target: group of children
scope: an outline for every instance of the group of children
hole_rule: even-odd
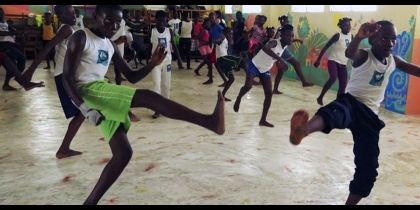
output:
[[[193,123],[221,135],[225,133],[224,108],[225,95],[234,79],[232,70],[244,64],[246,75],[246,80],[235,101],[234,110],[238,111],[242,96],[250,89],[254,78],[259,77],[265,93],[264,107],[259,125],[273,127],[266,119],[271,100],[272,91],[270,70],[275,63],[282,69],[287,69],[285,61],[282,57],[288,47],[294,40],[294,27],[289,24],[284,24],[278,32],[278,38],[274,37],[265,44],[258,43],[260,48],[251,59],[245,60],[243,53],[238,56],[228,54],[229,40],[234,33],[226,26],[218,39],[213,40],[215,47],[216,63],[227,77],[223,92],[218,91],[217,101],[213,113],[209,115],[199,113],[169,99],[169,95],[162,95],[154,91],[134,88],[109,83],[105,77],[111,61],[131,83],[136,83],[152,72],[155,82],[163,78],[170,82],[166,77],[171,71],[170,61],[171,47],[174,42],[174,32],[166,26],[166,15],[163,10],[156,13],[156,27],[151,33],[152,51],[150,62],[142,68],[134,71],[123,58],[116,44],[110,40],[119,28],[123,19],[121,5],[97,5],[94,14],[95,23],[92,27],[75,31],[72,27],[76,22],[74,10],[71,5],[56,5],[55,12],[62,24],[56,35],[45,47],[27,70],[16,80],[25,87],[33,85],[30,81],[36,68],[51,49],[56,48],[56,57],[55,79],[60,100],[66,117],[73,117],[56,158],[68,157],[82,153],[69,149],[70,142],[85,119],[98,127],[111,147],[112,157],[103,170],[97,183],[83,204],[96,204],[118,178],[132,157],[132,150],[127,135],[131,123],[128,114],[131,107],[145,107],[172,119]],[[396,43],[397,29],[391,22],[385,20],[374,23],[363,23],[355,36],[350,39],[348,35],[350,19],[341,19],[339,25],[342,30],[339,35],[334,35],[324,48],[322,54],[333,43],[337,42],[337,60],[331,57],[331,72],[340,71],[342,63],[338,54],[344,48],[345,57],[352,60],[352,74],[343,92],[338,94],[337,99],[319,109],[310,120],[307,110],[297,110],[291,118],[290,133],[290,142],[294,145],[299,145],[303,139],[310,134],[318,131],[328,134],[333,129],[349,129],[353,133],[355,162],[356,167],[353,180],[349,184],[349,193],[346,204],[356,204],[363,198],[369,196],[378,175],[379,140],[380,130],[386,125],[378,116],[380,103],[383,99],[389,76],[396,68],[420,78],[420,67],[407,62],[397,55],[391,54]],[[365,37],[370,42],[371,49],[359,49],[359,45]],[[210,22],[205,21],[203,27],[208,29]],[[0,61],[5,60],[0,53]],[[4,65],[11,63],[6,59]]]

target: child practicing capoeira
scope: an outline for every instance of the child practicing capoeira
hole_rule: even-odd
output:
[[[228,55],[229,49],[232,46],[228,40],[232,40],[231,39],[233,35],[231,28],[225,27],[223,30],[223,34],[222,39],[216,41],[216,51],[217,63],[220,68],[228,78],[228,80],[225,85],[223,89],[222,94],[226,102],[231,100],[225,97],[226,93],[229,89],[235,79],[233,73],[234,69],[236,69],[240,67],[247,70],[246,60],[243,52],[241,55],[242,56]]]
[[[148,89],[137,89],[126,86],[108,83],[104,77],[108,70],[111,60],[130,83],[135,83],[146,77],[154,68],[162,63],[170,52],[161,44],[156,46],[149,63],[140,70],[133,71],[121,55],[116,44],[109,40],[116,32],[122,19],[121,5],[96,5],[94,16],[95,23],[91,28],[87,28],[76,31],[68,40],[67,51],[64,59],[63,82],[65,89],[76,106],[89,122],[99,127],[111,149],[112,157],[104,168],[94,188],[83,204],[93,205],[98,203],[102,197],[115,182],[128,164],[133,153],[127,134],[131,124],[127,111],[132,107],[142,107],[151,109],[169,118],[195,124],[221,135],[225,132],[224,109],[225,104],[222,94],[218,90],[218,99],[212,114],[201,114]]]
[[[345,93],[338,96],[337,99],[323,107],[320,108],[310,120],[307,110],[299,110],[294,113],[291,119],[290,142],[294,145],[300,144],[303,138],[314,132],[321,132],[328,134],[334,129],[350,129],[353,137],[354,144],[353,148],[355,168],[353,179],[349,185],[349,194],[345,205],[356,205],[361,199],[369,196],[376,180],[378,173],[377,169],[379,165],[378,159],[380,152],[379,144],[380,132],[386,125],[378,116],[380,104],[383,100],[389,77],[396,68],[408,74],[420,77],[420,67],[411,63],[407,62],[399,56],[392,53],[397,40],[397,28],[389,21],[384,20],[373,23],[366,23],[362,24],[357,33],[345,50],[346,57],[352,60],[352,69],[350,79],[347,85]],[[359,45],[366,37],[372,47],[365,49],[359,49]]]
[[[269,108],[270,108],[272,96],[272,84],[270,70],[275,62],[278,61],[278,65],[282,66],[283,69],[286,64],[281,57],[280,57],[288,45],[292,43],[294,36],[293,26],[289,24],[282,27],[281,32],[280,38],[274,39],[268,42],[252,59],[248,61],[247,68],[245,83],[241,89],[237,97],[233,108],[236,113],[237,111],[238,113],[242,97],[252,88],[253,79],[256,77],[259,77],[264,90],[265,97],[262,114],[259,123],[260,126],[274,127],[274,125],[270,123],[266,120]]]

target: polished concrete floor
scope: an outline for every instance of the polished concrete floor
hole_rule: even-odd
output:
[[[303,88],[300,82],[284,78],[280,86],[284,95],[274,95],[267,120],[274,124],[274,128],[258,126],[264,96],[261,86],[255,86],[243,99],[238,114],[233,111],[233,101],[225,103],[226,129],[225,135],[217,135],[196,125],[163,117],[152,119],[153,110],[144,109],[131,109],[142,121],[133,123],[128,134],[134,153],[131,161],[120,177],[103,197],[99,205],[146,204],[218,204],[339,205],[344,203],[348,194],[348,186],[354,171],[351,134],[346,130],[335,130],[330,134],[315,133],[306,138],[298,147],[289,143],[290,118],[295,110],[305,108],[312,114],[319,108],[315,100],[322,89],[318,86]],[[84,123],[73,141],[72,149],[82,151],[83,155],[57,160],[55,154],[61,142],[69,122],[63,115],[58,99],[53,78],[53,70],[44,70],[42,63],[34,76],[34,81],[44,81],[47,86],[26,92],[22,89],[12,92],[0,91],[0,204],[36,204],[43,205],[82,204],[94,186],[111,153],[108,144],[104,142],[98,128],[88,123]],[[379,175],[371,195],[361,201],[360,205],[399,205],[420,203],[420,116],[405,116],[381,110],[380,115],[387,125],[382,131],[380,145],[381,149]],[[215,83],[208,85],[200,84],[206,80],[206,76],[195,76],[192,70],[179,70],[173,66],[171,95],[172,99],[202,113],[212,113],[221,81],[216,73]],[[235,73],[236,80],[227,94],[228,98],[234,99],[243,83],[245,74],[242,70]],[[148,77],[134,85],[127,82],[122,84],[140,88],[150,88],[152,80]],[[325,97],[324,104],[334,99],[335,91],[329,91]],[[1,66],[0,77],[3,83],[4,71]],[[109,77],[113,80],[114,74],[110,68]],[[201,69],[202,75],[206,75],[207,69]],[[17,83],[13,81],[12,85],[17,87]],[[192,63],[194,68],[199,63]]]

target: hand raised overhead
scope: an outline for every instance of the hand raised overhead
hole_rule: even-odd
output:
[[[358,37],[363,38],[367,38],[371,36],[377,32],[381,27],[381,25],[374,23],[373,24],[369,23],[365,23],[361,25],[357,34]]]

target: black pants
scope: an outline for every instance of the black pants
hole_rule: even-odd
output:
[[[179,43],[179,51],[181,59],[183,59],[183,56],[186,55],[187,68],[190,68],[191,52],[191,38],[180,38]]]
[[[352,132],[354,144],[353,151],[355,156],[354,161],[356,167],[353,179],[350,183],[349,190],[351,194],[358,195],[365,197],[369,196],[378,175],[377,169],[379,166],[378,158],[380,153],[379,142],[380,130],[385,127],[385,124],[372,110],[362,103],[349,93],[345,93],[338,96],[336,100],[318,110],[316,114],[317,115],[322,117],[325,123],[325,129],[321,132],[328,134],[331,130],[336,128],[341,129],[348,128]]]

